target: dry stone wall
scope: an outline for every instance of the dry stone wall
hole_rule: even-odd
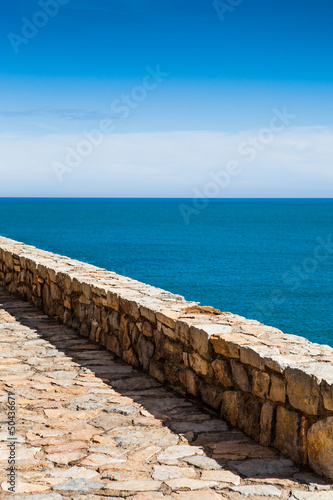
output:
[[[60,321],[80,331],[83,336],[99,343],[132,365],[140,368],[161,382],[168,384],[181,393],[190,395],[213,409],[231,424],[237,426],[262,445],[275,447],[299,464],[307,464],[319,474],[333,479],[333,349],[328,346],[311,343],[303,337],[285,334],[279,330],[227,312],[222,312],[187,301],[182,297],[100,268],[0,237],[0,284],[10,292],[26,299]]]

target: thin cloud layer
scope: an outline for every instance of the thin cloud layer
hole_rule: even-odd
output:
[[[249,145],[249,140],[258,136],[258,131],[245,131],[233,134],[207,131],[171,132],[131,134],[106,134],[97,146],[90,146],[90,152],[76,164],[70,155],[77,150],[88,135],[72,135],[18,136],[0,135],[0,146],[2,153],[0,168],[1,177],[0,196],[78,196],[143,197],[199,197],[205,194],[213,179],[223,179],[231,164],[237,164],[227,182],[223,182],[218,189],[212,192],[213,197],[331,197],[333,189],[333,173],[331,162],[333,151],[333,130],[323,127],[293,127],[274,137],[268,145],[260,144],[260,151]],[[60,183],[54,168],[55,164],[65,166]]]
[[[0,117],[9,118],[14,118],[25,117],[29,118],[34,117],[38,117],[45,118],[50,117],[63,119],[75,121],[87,121],[106,118],[110,118],[110,115],[103,113],[99,111],[90,111],[82,109],[34,109],[30,110],[6,111],[0,111]]]

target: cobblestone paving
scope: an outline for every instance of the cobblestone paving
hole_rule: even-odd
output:
[[[11,296],[0,288],[0,459],[1,499],[12,497],[35,500],[126,498],[134,500],[197,500],[239,499],[326,500],[333,499],[333,486],[312,474],[298,468],[272,450],[258,445],[238,430],[231,427],[208,412],[121,361],[111,354],[48,317],[29,304]],[[7,404],[9,391],[15,394],[16,420],[16,453],[17,465],[16,494],[8,492],[8,411]]]

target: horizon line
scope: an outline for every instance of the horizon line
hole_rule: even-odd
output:
[[[37,200],[39,199],[44,200],[50,199],[67,200],[71,200],[75,199],[88,200],[98,199],[103,200],[187,200],[206,199],[212,201],[246,200],[333,200],[333,197],[263,197],[232,197],[228,198],[188,197],[128,197],[118,196],[114,197],[98,196],[0,196],[0,200],[20,200],[18,199]]]

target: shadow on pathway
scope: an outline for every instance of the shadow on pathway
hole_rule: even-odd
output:
[[[128,365],[111,353],[82,337],[75,331],[58,323],[26,302],[10,295],[0,288],[0,395],[1,407],[0,458],[2,497],[10,496],[6,479],[8,461],[6,404],[8,391],[14,393],[16,398],[17,460],[16,498],[25,498],[57,500],[64,498],[83,498],[96,500],[105,497],[128,497],[137,500],[171,499],[186,500],[199,500],[275,498],[295,500],[320,500],[333,499],[333,487],[314,475],[299,469],[273,450],[260,446],[237,429],[231,427],[207,410],[179,395],[150,377]]]

